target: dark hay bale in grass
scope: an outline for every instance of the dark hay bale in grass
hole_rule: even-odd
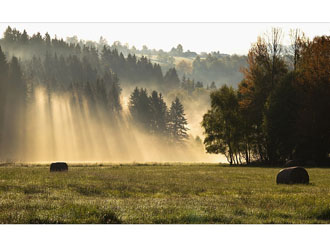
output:
[[[56,163],[52,163],[50,166],[50,172],[59,171],[68,171],[68,167],[67,163],[63,162],[54,162]]]
[[[277,176],[276,180],[277,184],[308,184],[309,182],[309,176],[307,171],[302,167],[295,166],[297,167],[291,167],[280,170],[280,171]]]

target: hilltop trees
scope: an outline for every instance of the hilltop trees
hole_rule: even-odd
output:
[[[48,33],[44,34],[38,33],[29,35],[25,30],[22,32],[14,28],[8,27],[4,34],[4,38],[0,40],[0,44],[9,56],[25,55],[19,58],[23,61],[32,59],[34,56],[43,59],[47,52],[51,55],[57,54],[58,57],[76,56],[80,59],[86,58],[89,63],[101,74],[106,70],[110,69],[117,74],[120,79],[122,84],[133,84],[141,86],[158,85],[160,89],[167,88],[163,84],[165,74],[170,69],[175,67],[179,76],[185,75],[208,84],[214,81],[221,84],[228,83],[234,86],[241,80],[242,76],[239,72],[240,67],[245,66],[246,57],[242,56],[222,54],[219,52],[203,53],[199,54],[189,51],[183,52],[183,48],[180,44],[169,52],[161,50],[149,49],[145,46],[140,50],[136,49],[133,45],[130,49],[128,45],[116,41],[110,46],[102,36],[98,42],[79,40],[78,37],[69,37],[65,40],[56,37],[52,38]],[[179,59],[173,56],[185,57],[180,59],[178,63],[174,63]]]
[[[192,69],[191,73],[187,75],[198,80],[203,81],[207,83],[211,83],[213,81],[219,82],[222,84],[227,83],[234,86],[242,79],[242,75],[239,71],[241,67],[246,66],[246,56],[241,56],[233,55],[231,56],[223,54],[222,56],[213,55],[209,53],[204,59],[200,56],[196,56],[192,64]]]
[[[110,67],[122,80],[127,81],[131,81],[136,83],[143,82],[151,83],[154,82],[162,84],[163,76],[159,65],[150,63],[152,62],[144,56],[138,58],[134,55],[128,54],[126,59],[123,54],[118,52],[116,49],[111,50],[109,47],[104,46],[101,54],[102,62],[106,67]]]
[[[61,66],[65,67],[67,71],[60,71],[65,74],[80,70],[81,78],[72,77],[72,81],[82,80],[89,81],[96,80],[96,73],[99,77],[110,70],[118,75],[122,84],[132,84],[136,85],[141,84],[144,86],[156,85],[160,88],[175,87],[180,87],[175,77],[176,73],[174,73],[173,68],[168,71],[168,76],[164,85],[164,76],[160,65],[152,62],[144,55],[138,57],[134,54],[131,54],[127,48],[124,53],[123,46],[118,42],[111,47],[102,40],[100,44],[91,42],[78,42],[77,37],[73,38],[68,38],[68,43],[61,39],[53,38],[47,33],[43,36],[39,33],[29,36],[24,29],[23,33],[8,26],[4,34],[4,38],[0,40],[2,47],[10,57],[17,54],[24,54],[21,59],[24,64],[28,66],[33,59],[39,59],[47,65],[44,76],[52,77],[54,75],[59,78],[62,74],[52,69],[52,65],[56,67]],[[62,64],[63,60],[70,65]]]

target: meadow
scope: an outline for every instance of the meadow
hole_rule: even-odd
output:
[[[0,223],[13,224],[86,224],[109,224],[113,223],[136,224],[239,224],[280,223],[330,223],[330,170],[325,168],[307,168],[310,178],[310,185],[277,185],[275,179],[280,168],[240,167],[231,167],[227,165],[205,164],[165,164],[107,164],[69,165],[69,172],[49,172],[49,166],[41,164],[1,164],[0,169]]]

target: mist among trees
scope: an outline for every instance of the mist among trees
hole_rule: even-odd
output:
[[[290,159],[319,162],[324,165],[329,158],[330,149],[329,54],[330,41],[328,36],[316,37],[310,41],[297,29],[290,34],[292,42],[290,47],[282,46],[282,30],[274,28],[268,36],[259,37],[246,56],[229,55],[216,52],[198,54],[192,51],[185,51],[181,44],[167,52],[160,50],[151,50],[145,45],[141,50],[116,42],[110,46],[103,37],[97,42],[85,41],[72,37],[65,40],[45,34],[30,34],[8,27],[0,42],[0,160],[22,160],[33,159],[39,149],[44,149],[42,159],[64,157],[88,159],[115,157],[119,159],[128,153],[132,153],[131,159],[147,157],[150,148],[154,148],[155,157],[170,155],[175,159],[180,155],[172,150],[178,149],[183,158],[189,147],[195,146],[189,155],[193,156],[194,150],[204,151],[199,131],[202,125],[205,137],[204,142],[207,153],[224,154],[231,165],[247,163],[278,164]],[[206,110],[210,103],[212,109]],[[73,150],[82,150],[78,154]],[[135,151],[133,147],[141,148]]]
[[[5,161],[26,160],[33,160],[37,150],[45,148],[41,159],[55,159],[61,157],[67,157],[77,159],[120,159],[124,153],[132,153],[132,159],[145,158],[138,153],[138,149],[147,149],[147,145],[154,142],[154,148],[158,148],[158,152],[164,152],[163,161],[170,152],[174,157],[179,154],[170,149],[176,149],[180,152],[180,147],[187,148],[186,142],[192,141],[196,143],[192,136],[187,135],[188,128],[183,105],[178,98],[174,99],[171,105],[167,106],[163,95],[181,89],[181,81],[174,67],[163,74],[160,64],[153,63],[146,57],[128,53],[127,56],[104,43],[103,45],[71,43],[60,39],[50,37],[47,33],[43,36],[39,33],[29,36],[26,31],[22,33],[15,29],[8,27],[0,41],[0,139],[0,158]],[[122,92],[124,87],[129,89],[133,87],[128,105],[124,105]],[[176,144],[169,148],[159,146]],[[133,151],[132,146],[142,146]],[[156,88],[164,93],[151,89]],[[74,149],[80,150],[79,155]],[[136,86],[144,86],[140,89]],[[129,111],[123,110],[128,107]],[[150,137],[150,141],[145,140]]]

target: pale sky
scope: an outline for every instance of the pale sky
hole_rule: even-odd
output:
[[[281,27],[285,35],[283,42],[285,45],[289,43],[289,30],[293,28],[298,28],[305,32],[306,36],[312,38],[318,35],[330,35],[330,23],[7,23],[1,22],[0,27],[1,37],[8,25],[21,31],[26,29],[29,35],[39,31],[43,36],[47,31],[53,38],[56,34],[58,38],[71,37],[75,35],[80,39],[98,41],[101,35],[111,44],[115,41],[119,41],[122,43],[128,43],[130,47],[134,45],[136,48],[141,49],[144,44],[149,48],[162,49],[168,51],[179,44],[183,45],[184,51],[189,50],[197,52],[203,52],[218,51],[229,54],[247,54],[252,43],[256,41],[257,36],[271,30],[271,27]]]

